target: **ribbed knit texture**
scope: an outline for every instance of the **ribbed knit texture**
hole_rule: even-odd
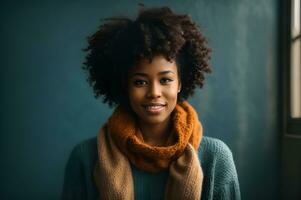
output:
[[[171,121],[170,119],[171,128],[167,142],[162,146],[153,146],[145,143],[140,128],[137,128],[137,122],[132,114],[120,106],[116,108],[106,124],[101,130],[106,129],[105,132],[108,132],[110,136],[120,150],[134,166],[142,170],[150,172],[158,172],[162,170],[166,170],[173,162],[181,156],[189,143],[197,150],[199,146],[203,134],[203,130],[197,114],[193,107],[186,101],[184,101],[177,104],[171,115]]]
[[[208,137],[203,137],[203,138],[198,151],[199,160],[200,160],[204,175],[202,193],[202,200],[224,200],[231,199],[240,200],[240,192],[236,169],[234,163],[231,151],[222,141]],[[93,200],[97,198],[97,194],[98,192],[93,177],[93,172],[95,164],[98,158],[97,151],[96,137],[79,144],[74,148],[66,165],[63,189],[61,199],[84,200]],[[168,171],[164,171],[159,173],[149,173],[139,170],[131,165],[134,182],[134,187],[135,199],[139,200],[156,199],[163,199],[164,197],[165,186],[168,178]]]
[[[94,177],[99,193],[99,199],[130,200],[135,200],[134,189],[134,182],[132,174],[131,164],[143,171],[153,173],[157,173],[168,169],[169,175],[165,190],[165,200],[181,200],[185,199],[200,200],[203,178],[203,174],[197,152],[202,136],[202,127],[197,114],[193,107],[186,101],[177,104],[171,115],[170,126],[171,124],[170,132],[167,140],[163,146],[153,146],[146,143],[133,115],[122,107],[117,107],[105,125],[99,130],[97,138],[98,152],[99,159],[95,167]]]

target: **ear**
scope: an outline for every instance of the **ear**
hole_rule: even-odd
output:
[[[181,81],[179,81],[178,92],[179,94],[181,90]]]

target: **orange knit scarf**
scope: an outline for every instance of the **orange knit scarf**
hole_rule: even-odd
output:
[[[172,123],[172,134],[169,135],[168,142],[169,143],[175,138],[177,143],[162,147],[151,146],[145,143],[144,142],[142,135],[136,124],[134,119],[130,114],[120,107],[116,109],[116,110],[108,121],[108,130],[111,134],[118,147],[137,168],[151,172],[157,172],[168,168],[171,161],[177,159],[183,152],[188,143],[189,142],[197,151],[202,135],[202,130],[196,111],[186,102],[177,104],[171,117]]]
[[[177,104],[171,116],[172,124],[172,128],[170,136],[165,145],[160,147],[147,145],[144,141],[143,137],[132,115],[120,107],[117,108],[109,119],[108,123],[101,129],[98,135],[98,146],[99,162],[95,165],[94,177],[100,194],[103,199],[117,198],[118,199],[134,199],[133,181],[131,173],[130,162],[138,168],[150,172],[157,172],[163,170],[169,169],[169,179],[166,188],[165,199],[179,198],[200,199],[201,189],[203,176],[197,154],[197,150],[199,146],[202,136],[202,127],[196,112],[187,101]]]

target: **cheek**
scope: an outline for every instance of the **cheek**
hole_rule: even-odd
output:
[[[143,90],[135,88],[130,88],[128,92],[129,97],[129,101],[130,99],[131,103],[136,102],[138,102],[143,98],[144,94]]]
[[[178,88],[174,87],[170,87],[172,88],[168,88],[165,92],[165,95],[168,99],[170,101],[177,101],[178,92]]]

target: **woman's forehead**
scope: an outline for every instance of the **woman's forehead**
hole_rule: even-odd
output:
[[[160,55],[153,57],[151,60],[147,58],[142,59],[138,62],[136,66],[133,67],[130,71],[130,72],[145,71],[177,71],[177,66],[175,61],[173,60],[167,60],[164,56]]]

